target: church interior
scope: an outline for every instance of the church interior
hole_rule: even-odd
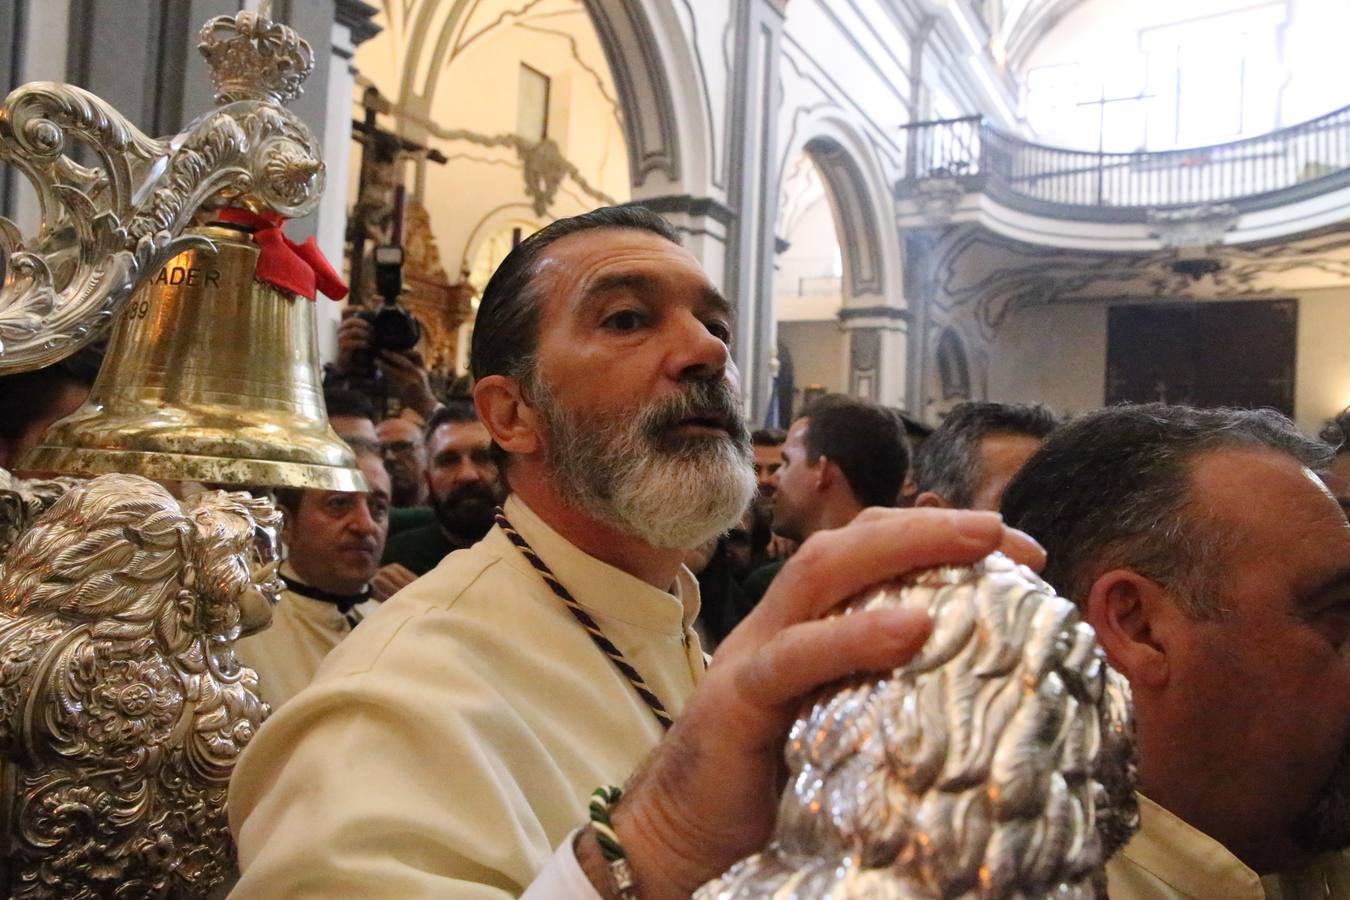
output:
[[[965,873],[923,896],[1105,896],[1107,859],[1140,827],[1131,686],[1088,618],[1127,593],[1122,635],[1183,590],[1143,564],[1096,606],[1039,576],[1050,544],[993,514],[1032,471],[1035,499],[1057,501],[1055,463],[1079,478],[1085,520],[1126,505],[1087,484],[1113,457],[1061,456],[1049,440],[1093,442],[1096,421],[1143,446],[1127,462],[1160,479],[1164,426],[1212,431],[1166,458],[1172,480],[1145,498],[1163,512],[1094,547],[1107,558],[1139,535],[1191,553],[1190,569],[1216,579],[1221,541],[1183,495],[1209,456],[1280,450],[1293,475],[1258,485],[1313,519],[1330,557],[1344,554],[1350,481],[1350,1],[1320,0],[0,0],[0,486],[0,885],[23,897],[224,897],[297,896],[312,872],[361,896],[517,896],[553,875],[636,900],[616,828],[624,776],[663,796],[661,760],[682,759],[720,789],[715,756],[662,757],[688,710],[715,735],[752,802],[796,789],[804,802],[777,808],[809,838],[841,846],[882,819],[884,866]],[[1271,635],[1335,613],[1336,649],[1253,651],[1252,659],[1325,666],[1285,696],[1307,699],[1313,726],[1350,683],[1350,574],[1282,531],[1246,554],[1305,566]],[[882,773],[830,806],[811,766],[847,774],[862,751],[968,797],[916,813],[913,846],[973,833],[1005,867],[901,847],[899,778]],[[672,265],[615,276],[571,307],[542,288],[532,235],[555,265],[598,233]],[[1304,809],[1350,831],[1350,743],[1326,726],[1315,795],[1340,805]],[[1073,851],[1087,860],[1044,890],[1007,874]],[[1174,607],[1169,622],[1232,636],[1231,610]],[[964,438],[962,413],[994,406],[1027,421]],[[854,469],[874,470],[868,497],[811,429],[829,420]],[[1337,883],[1297,897],[1350,897],[1350,837],[1336,837]],[[937,722],[979,731],[953,776]],[[913,660],[933,676],[913,699],[890,690]],[[398,781],[451,745],[455,772]],[[662,294],[649,307],[594,313],[620,292]],[[553,227],[600,208],[620,218],[555,237]],[[800,737],[827,719],[847,733],[836,747]],[[990,787],[1008,769],[1053,798]],[[51,385],[96,349],[76,394]],[[944,467],[963,476],[966,496],[919,476]],[[1233,849],[1249,886],[1272,874]],[[801,514],[785,487],[791,480],[820,503]],[[995,752],[1005,726],[1034,751]],[[896,704],[888,713],[859,698],[874,688]],[[830,641],[879,661],[855,667]],[[1312,436],[1343,412],[1338,440]],[[1130,500],[1126,476],[1100,479]]]
[[[735,355],[754,420],[783,424],[816,393],[845,392],[901,408],[929,424],[962,399],[1039,402],[1067,414],[1124,399],[1275,407],[1311,430],[1350,402],[1347,205],[1350,201],[1350,92],[1334,37],[1350,27],[1350,7],[1326,0],[1196,0],[1123,4],[1107,0],[622,0],[277,0],[274,11],[316,46],[317,69],[293,107],[322,140],[329,184],[318,211],[287,226],[296,238],[310,234],[353,282],[352,305],[379,306],[371,253],[396,239],[405,248],[402,302],[423,322],[422,355],[444,389],[462,381],[478,295],[512,244],[553,220],[603,205],[637,201],[666,216],[738,311]],[[94,88],[149,133],[171,134],[209,105],[204,73],[187,51],[198,22],[241,5],[233,0],[163,3],[116,0],[17,1],[0,10],[0,66],[10,87],[45,78]],[[34,201],[12,174],[0,189],[0,209],[22,226],[34,222]],[[331,359],[339,306],[321,308],[320,349]]]

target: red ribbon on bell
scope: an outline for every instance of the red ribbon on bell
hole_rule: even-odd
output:
[[[215,217],[217,221],[238,225],[252,230],[252,238],[261,250],[255,275],[258,279],[283,291],[315,300],[317,291],[336,301],[346,297],[348,288],[320,250],[313,236],[300,245],[287,237],[282,230],[285,218],[275,213],[259,214],[242,208],[226,208],[218,211]]]

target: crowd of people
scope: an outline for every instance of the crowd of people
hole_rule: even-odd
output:
[[[929,622],[910,610],[827,614],[866,586],[935,564],[972,562],[997,549],[1036,569],[1077,608],[1134,694],[1142,828],[1106,866],[1111,898],[1350,898],[1350,413],[1313,439],[1275,412],[1128,404],[1061,419],[1043,407],[974,401],[955,407],[930,434],[900,412],[839,394],[816,399],[784,431],[748,429],[730,349],[734,312],[664,220],[637,207],[615,207],[556,222],[519,244],[489,282],[478,309],[471,356],[472,396],[436,398],[415,355],[376,353],[361,319],[345,319],[327,401],[333,429],[352,446],[370,492],[276,491],[286,518],[286,590],[270,629],[238,643],[274,711],[237,766],[229,798],[242,872],[233,897],[683,897],[765,843],[773,821],[785,734],[804,697],[845,676],[901,666],[923,645]],[[396,402],[350,390],[348,367],[374,354]],[[624,785],[623,796],[588,823],[588,797],[602,785]],[[31,441],[30,429],[16,418],[0,449]]]

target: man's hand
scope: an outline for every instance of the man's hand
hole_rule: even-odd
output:
[[[782,753],[787,733],[804,700],[820,687],[856,673],[887,671],[907,662],[922,646],[932,626],[927,616],[893,608],[822,618],[849,598],[880,582],[937,564],[970,564],[997,550],[1038,569],[1045,559],[1042,549],[1026,535],[1004,527],[998,514],[947,510],[901,510],[868,509],[846,527],[812,536],[786,564],[763,600],[720,647],[704,679],[669,732],[639,770],[612,817],[644,899],[687,896],[741,858],[763,848],[770,836],[783,777]],[[594,840],[588,836],[577,845],[581,864],[602,895],[610,891]]]
[[[372,335],[370,323],[356,315],[357,307],[348,307],[344,312],[345,317],[340,323],[337,330],[337,357],[335,361],[335,368],[340,374],[349,375],[358,374],[353,372],[357,357],[363,352],[369,352],[372,348]]]
[[[428,374],[419,356],[415,352],[397,353],[390,351],[381,351],[376,358],[378,366],[405,406],[417,412],[424,421],[429,420],[438,405],[436,398],[430,387]]]
[[[415,581],[418,576],[402,564],[392,563],[380,568],[370,582],[371,592],[376,600],[383,602],[391,597],[395,593]]]

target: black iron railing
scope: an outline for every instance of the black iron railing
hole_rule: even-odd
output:
[[[1137,210],[1244,201],[1311,186],[1323,179],[1350,176],[1350,106],[1315,119],[1261,136],[1205,147],[1157,152],[1101,153],[1044,146],[1002,133],[976,117],[914,123],[906,127],[906,175],[901,192],[933,179],[956,179],[966,187],[994,192],[1013,202],[1024,200],[1041,207]]]

